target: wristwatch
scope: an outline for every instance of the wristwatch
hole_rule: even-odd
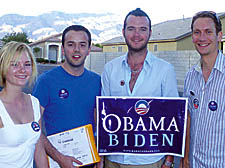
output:
[[[174,163],[167,160],[165,160],[164,163],[164,165],[168,167],[173,168],[174,165],[172,164]]]

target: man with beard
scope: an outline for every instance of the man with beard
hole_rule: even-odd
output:
[[[126,55],[116,58],[105,65],[104,70],[102,74],[102,92],[101,90],[103,96],[119,96],[142,97],[178,97],[177,84],[174,69],[172,65],[156,57],[148,51],[147,46],[150,37],[152,32],[151,29],[151,21],[147,14],[143,11],[138,8],[130,12],[129,12],[124,21],[124,26],[122,32],[128,47],[128,52]],[[113,155],[111,156],[107,156],[105,160],[105,168],[127,168],[129,167],[136,168],[167,168],[172,166],[173,158],[172,156],[149,156],[117,155]]]
[[[91,50],[91,34],[85,27],[78,25],[72,25],[65,29],[62,35],[62,51],[65,57],[65,61],[62,65],[52,69],[39,77],[33,91],[33,95],[39,99],[44,115],[45,126],[47,135],[50,135],[86,125],[91,123],[94,128],[94,113],[96,96],[100,95],[101,83],[99,75],[84,68],[85,59],[89,54]],[[81,163],[73,157],[63,155],[54,148],[45,136],[41,136],[45,139],[45,147],[47,154],[63,168],[70,168],[75,167],[72,162]],[[84,167],[94,167],[92,165]]]

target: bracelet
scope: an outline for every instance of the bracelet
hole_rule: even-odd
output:
[[[165,159],[164,164],[165,166],[173,168],[173,162],[166,160]]]

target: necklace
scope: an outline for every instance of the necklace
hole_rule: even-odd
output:
[[[136,70],[132,70],[131,68],[131,72],[132,74],[136,74],[140,72],[141,72],[142,68],[142,67]]]
[[[144,62],[134,63],[136,62],[132,63],[131,64],[131,59],[130,62],[128,58],[128,64],[130,68],[131,72],[132,75],[136,75],[140,73],[142,70]]]

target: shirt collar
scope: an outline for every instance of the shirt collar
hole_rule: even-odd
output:
[[[219,51],[217,56],[216,61],[214,65],[213,69],[216,69],[222,72],[223,73],[225,73],[225,56],[220,52],[222,51]],[[201,70],[201,58],[196,65],[195,68],[196,71],[200,72]]]
[[[223,73],[225,73],[225,57],[220,50],[219,52],[214,66],[214,69],[216,69],[222,72]]]
[[[153,60],[153,54],[151,52],[147,51],[147,54],[144,62],[143,69],[146,69],[146,66],[148,66],[152,67],[153,63],[152,64]],[[128,53],[126,53],[123,58],[122,61],[122,66],[129,67],[128,62],[127,64],[128,57]]]

